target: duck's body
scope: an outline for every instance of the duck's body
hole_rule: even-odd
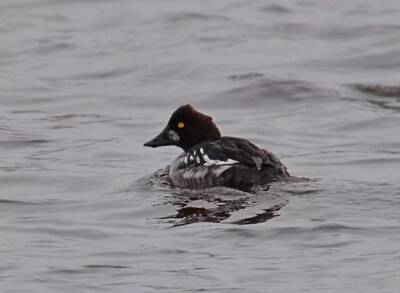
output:
[[[290,179],[290,176],[285,166],[270,152],[259,148],[246,139],[225,136],[221,137],[219,130],[212,121],[210,117],[195,110],[188,104],[177,109],[173,114],[167,126],[160,135],[144,145],[154,147],[173,144],[182,147],[185,152],[180,155],[172,162],[169,172],[169,176],[174,186],[181,188],[200,189],[217,186],[223,186],[240,189],[248,189],[258,185],[268,184],[273,181]]]
[[[266,184],[281,179],[286,179],[289,175],[284,165],[271,153],[260,149],[250,142],[244,139],[232,137],[221,137],[220,139],[195,145],[189,150],[181,154],[172,162],[169,173],[170,179],[175,186],[182,188],[190,188],[199,189],[216,186],[223,186],[241,189],[246,189],[252,186]]]

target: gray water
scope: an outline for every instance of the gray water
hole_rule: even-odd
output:
[[[399,292],[400,288],[400,53],[400,2],[363,0],[347,1],[243,1],[134,1],[2,0],[0,7],[0,292],[377,292]],[[294,175],[311,178],[310,182],[273,184],[270,189],[251,194],[220,188],[195,192],[170,188],[155,172],[169,164],[181,150],[171,147],[147,149],[141,145],[160,131],[175,108],[186,102],[213,116],[225,135],[244,137],[274,152]]]

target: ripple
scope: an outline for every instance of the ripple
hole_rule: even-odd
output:
[[[229,79],[236,80],[244,80],[255,79],[264,76],[262,73],[254,72],[250,72],[248,73],[237,74],[231,75],[230,74]]]
[[[87,265],[83,266],[84,268],[95,269],[120,269],[131,268],[127,266],[115,265],[98,264],[93,264],[91,265]]]
[[[377,84],[350,84],[349,87],[355,89],[360,92],[369,95],[365,100],[371,105],[377,108],[399,112],[400,112],[400,86],[389,86]]]
[[[396,97],[400,98],[400,86],[389,86],[377,84],[352,84],[350,86],[364,93],[380,96],[387,97]]]
[[[24,140],[0,140],[0,147],[11,148],[20,147],[18,148],[25,147],[30,147],[40,144],[38,145],[50,143],[52,142],[52,140],[42,139],[26,139]]]
[[[327,232],[334,232],[350,230],[364,230],[364,228],[363,227],[359,227],[341,224],[335,223],[328,223],[330,224],[326,224],[318,225],[316,226],[311,229],[312,231]]]
[[[259,8],[261,11],[269,13],[274,15],[277,14],[286,14],[294,12],[289,8],[288,7],[281,4],[267,4],[269,5],[265,5]]]
[[[74,80],[101,80],[115,78],[121,77],[127,75],[128,75],[135,69],[131,68],[117,68],[113,69],[103,70],[98,70],[90,72],[86,72],[73,75],[68,77],[69,79]]]
[[[39,206],[48,205],[57,205],[61,203],[66,204],[76,203],[74,201],[68,200],[53,199],[49,200],[29,201],[14,200],[12,199],[0,198],[0,205],[5,205],[24,206],[34,206],[41,205]]]
[[[38,46],[34,48],[25,51],[24,54],[28,54],[31,53],[39,55],[46,55],[55,53],[59,53],[67,51],[71,51],[76,48],[75,47],[74,45],[66,42],[58,42],[60,43],[50,44],[41,44]]]
[[[241,86],[229,90],[220,94],[215,98],[205,100],[207,105],[226,107],[227,104],[231,107],[248,107],[271,106],[272,101],[280,105],[287,103],[299,102],[305,99],[309,99],[334,97],[338,95],[337,92],[303,80],[278,80],[266,78],[262,78]]]
[[[78,275],[94,273],[98,273],[109,270],[115,270],[128,269],[131,267],[118,265],[98,264],[91,264],[89,265],[85,265],[81,267],[77,268],[62,268],[52,267],[48,269],[48,273],[50,274],[69,275]]]
[[[178,24],[194,22],[215,21],[230,21],[230,18],[224,15],[212,14],[209,13],[205,14],[197,12],[179,12],[175,13],[170,14],[165,18],[166,22],[174,24]]]
[[[0,206],[3,205],[13,205],[18,206],[23,205],[33,205],[42,204],[40,203],[31,202],[23,201],[13,200],[7,199],[0,199]]]
[[[56,227],[58,228],[47,226],[39,226],[41,227],[19,228],[18,229],[20,232],[32,234],[44,234],[53,236],[58,237],[63,237],[81,239],[85,239],[100,240],[112,238],[114,234],[110,231],[106,232],[107,231],[91,228],[66,228]],[[7,227],[3,227],[3,229],[8,229]]]

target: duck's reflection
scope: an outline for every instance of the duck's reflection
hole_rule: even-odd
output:
[[[287,197],[283,196],[282,192],[270,190],[271,185],[262,186],[247,192],[224,187],[217,187],[204,190],[193,190],[177,189],[172,186],[168,176],[168,167],[167,167],[149,176],[144,177],[139,180],[141,187],[145,190],[149,190],[161,193],[165,195],[162,199],[156,206],[161,206],[166,207],[170,214],[166,216],[157,217],[157,219],[172,225],[173,227],[178,226],[201,222],[222,223],[226,223],[242,225],[262,223],[279,216],[279,212],[288,202]]]
[[[182,191],[167,198],[165,204],[170,204],[175,207],[176,213],[171,215],[159,218],[166,221],[174,226],[180,226],[199,222],[226,223],[242,225],[262,223],[267,221],[275,217],[279,216],[278,211],[287,204],[287,201],[277,203],[266,195],[256,194],[251,194],[225,188],[213,188],[206,192],[192,191]],[[265,192],[267,189],[263,189]]]

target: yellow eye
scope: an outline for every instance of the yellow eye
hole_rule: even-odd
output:
[[[183,122],[179,122],[178,124],[178,128],[184,128],[184,126],[185,126]]]

